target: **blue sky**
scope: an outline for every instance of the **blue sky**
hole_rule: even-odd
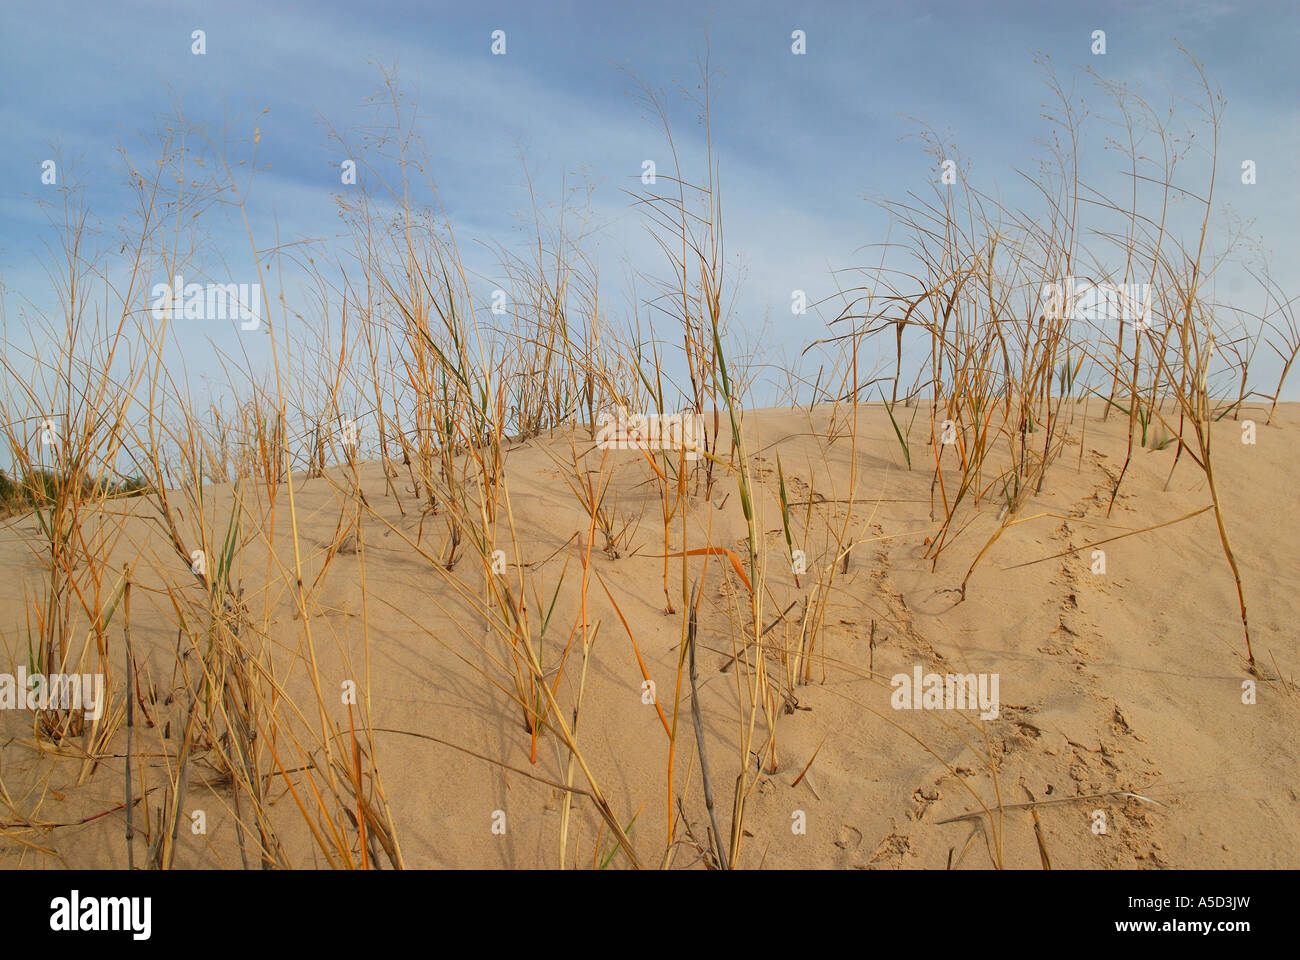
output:
[[[142,136],[178,101],[189,118],[246,136],[259,126],[261,172],[249,201],[258,240],[337,237],[338,155],[323,124],[346,130],[369,119],[364,99],[381,88],[376,63],[395,65],[402,89],[418,104],[435,180],[463,244],[518,241],[512,229],[528,203],[519,160],[522,152],[541,198],[558,200],[562,176],[591,179],[604,297],[617,303],[627,289],[626,263],[655,274],[642,221],[623,190],[636,188],[644,158],[666,165],[662,139],[630,98],[629,69],[659,87],[691,80],[708,36],[713,66],[723,74],[714,114],[728,246],[739,285],[734,323],[762,341],[774,366],[793,365],[803,344],[823,334],[823,318],[790,316],[790,291],[805,288],[813,301],[834,292],[831,272],[878,261],[869,246],[900,237],[870,199],[928,192],[937,172],[914,138],[918,120],[953,137],[979,186],[1013,205],[1034,203],[1017,170],[1033,171],[1046,94],[1033,58],[1041,50],[1090,103],[1101,100],[1078,72],[1086,67],[1136,86],[1160,101],[1167,86],[1187,94],[1189,73],[1174,38],[1200,58],[1229,101],[1221,141],[1218,194],[1271,254],[1274,274],[1291,295],[1300,292],[1300,191],[1293,165],[1300,152],[1300,78],[1294,45],[1300,33],[1300,7],[1293,3],[1184,2],[1055,4],[1049,3],[613,3],[219,2],[53,3],[5,4],[0,13],[0,256],[0,276],[11,336],[24,299],[46,308],[51,303],[42,264],[54,236],[37,201],[52,195],[40,182],[40,163],[58,149],[107,237],[130,209],[118,146],[143,156]],[[1096,184],[1117,189],[1119,159],[1102,150],[1102,128],[1085,130],[1085,174]],[[691,160],[698,156],[700,130],[682,108],[675,130]],[[1240,159],[1257,161],[1258,183],[1240,185]],[[492,57],[490,34],[504,29],[508,54]],[[1092,56],[1090,34],[1105,29],[1107,55]],[[806,30],[807,55],[792,56],[790,35]],[[197,378],[214,372],[196,350],[188,356]],[[194,29],[206,31],[206,56],[189,52]],[[233,331],[184,333],[193,339],[238,336]],[[242,250],[235,235],[228,257],[239,264]]]

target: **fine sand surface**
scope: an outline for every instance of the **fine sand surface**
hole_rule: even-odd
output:
[[[1105,573],[1094,573],[1092,543],[1180,518],[1211,503],[1204,475],[1185,454],[1171,475],[1178,446],[1136,451],[1109,518],[1108,497],[1125,458],[1127,419],[1067,401],[1068,440],[1043,483],[976,567],[961,601],[960,581],[999,523],[998,492],[961,514],[935,570],[923,555],[941,512],[926,405],[912,435],[910,472],[887,415],[877,404],[857,408],[856,492],[850,488],[852,407],[750,411],[743,418],[760,531],[765,535],[768,671],[782,675],[781,655],[798,648],[805,600],[827,597],[806,681],[777,710],[774,773],[761,711],[749,765],[763,764],[746,804],[739,868],[933,868],[1042,867],[1030,800],[1053,868],[1296,868],[1300,863],[1300,691],[1295,686],[1300,549],[1295,473],[1300,408],[1245,409],[1258,426],[1257,444],[1243,445],[1239,420],[1213,424],[1214,470],[1241,573],[1259,670],[1253,704],[1242,702],[1248,673],[1236,593],[1212,512],[1104,544]],[[424,516],[400,469],[388,493],[382,465],[368,461],[358,471],[367,504],[359,546],[339,467],[318,478],[294,475],[292,510],[308,589],[329,552],[327,576],[309,592],[307,632],[288,575],[294,551],[287,484],[275,500],[276,559],[250,543],[236,572],[289,710],[319,726],[307,645],[313,649],[329,724],[345,732],[351,720],[338,690],[351,677],[368,703],[378,769],[406,867],[557,867],[562,791],[538,780],[566,781],[569,754],[552,731],[532,743],[511,693],[508,650],[469,600],[483,592],[484,566],[468,543],[451,573],[468,597],[411,544],[442,558],[448,530],[441,517]],[[575,436],[586,469],[613,473],[606,503],[621,534],[612,558],[596,537],[585,614],[596,636],[582,681],[580,552],[592,522],[573,492],[570,435],[560,431],[508,446],[504,470],[517,553],[507,571],[535,622],[548,618],[541,655],[567,717],[584,683],[577,739],[590,770],[646,866],[660,866],[668,839],[668,737],[654,704],[645,702],[638,651],[670,723],[684,626],[681,558],[668,560],[674,614],[665,613],[662,499],[645,456],[634,450],[593,450],[588,427]],[[0,860],[7,868],[126,867],[123,724],[93,764],[75,739],[56,745],[35,736],[30,712],[0,710]],[[143,501],[116,501],[103,522],[123,525],[112,563],[136,568],[130,627],[149,719],[135,718],[136,779],[148,785],[151,812],[165,803],[168,759],[186,708],[177,673],[178,622],[159,573],[181,583],[184,571]],[[750,628],[747,590],[725,554],[689,557],[689,581],[702,576],[697,665],[709,767],[719,828],[729,831],[737,773],[740,691],[732,659]],[[188,762],[176,867],[240,867],[233,793],[201,751]],[[22,665],[43,579],[30,516],[0,521],[0,672]],[[924,672],[998,675],[1000,715],[983,722],[976,711],[893,710],[890,678]],[[709,826],[685,679],[674,773],[675,867],[700,866]],[[747,567],[746,526],[734,476],[719,467],[707,496],[698,476],[689,484],[688,544],[725,546]],[[271,823],[293,864],[325,866],[300,809],[301,775],[264,768]],[[575,797],[567,865],[626,867],[590,801]],[[778,451],[805,573],[797,586],[788,560],[778,498]],[[232,488],[211,487],[208,505],[219,529],[231,511]],[[114,710],[124,709],[125,653],[112,649]],[[846,567],[833,555],[842,529],[853,544]],[[672,518],[669,552],[682,549],[682,515]],[[148,858],[136,813],[135,866]],[[203,810],[207,834],[192,833],[190,814]],[[948,456],[943,477],[961,476]]]

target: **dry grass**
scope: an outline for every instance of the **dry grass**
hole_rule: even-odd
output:
[[[149,317],[144,278],[194,272],[196,218],[218,197],[243,225],[257,142],[234,158],[182,122],[134,174],[140,223],[124,289],[82,247],[85,213],[69,193],[55,278],[63,310],[24,352],[6,342],[3,434],[12,469],[0,479],[5,511],[36,521],[29,544],[43,577],[28,590],[24,636],[4,635],[42,671],[103,673],[110,702],[94,724],[70,710],[36,716],[33,738],[91,773],[103,762],[124,763],[125,863],[168,869],[189,826],[193,782],[235,823],[241,867],[401,868],[405,863],[379,764],[391,735],[444,746],[561,792],[555,866],[675,866],[754,867],[763,859],[747,829],[747,808],[762,777],[788,770],[798,786],[817,758],[784,756],[777,737],[805,687],[839,675],[889,689],[874,667],[875,626],[892,618],[878,597],[856,598],[873,621],[867,669],[836,656],[827,643],[852,565],[899,534],[873,526],[889,484],[860,465],[861,413],[880,379],[892,381],[887,409],[905,469],[930,477],[925,559],[934,573],[970,538],[960,597],[983,559],[1046,487],[1091,394],[1128,418],[1129,459],[1155,423],[1207,482],[1221,547],[1239,597],[1246,670],[1257,674],[1242,583],[1217,486],[1209,427],[1255,395],[1276,401],[1300,344],[1291,303],[1262,270],[1269,306],[1243,341],[1209,293],[1212,190],[1197,235],[1185,243],[1163,226],[1171,192],[1196,192],[1173,177],[1177,142],[1166,121],[1129,92],[1107,87],[1129,135],[1131,176],[1155,183],[1156,208],[1097,197],[1078,178],[1080,107],[1048,73],[1057,102],[1053,162],[1038,182],[1047,214],[1035,218],[967,185],[937,187],[933,200],[885,204],[905,233],[913,267],[847,292],[823,346],[841,350],[842,366],[820,376],[808,423],[822,462],[784,462],[752,425],[730,320],[718,153],[706,138],[702,170],[683,170],[673,138],[670,98],[642,83],[639,104],[660,124],[673,165],[656,190],[634,196],[661,253],[651,302],[677,326],[661,338],[613,321],[600,295],[583,208],[565,201],[553,224],[534,209],[535,233],[521,250],[497,250],[512,294],[503,314],[485,305],[425,167],[408,106],[388,77],[389,133],[362,156],[370,185],[341,204],[354,247],[335,270],[248,238],[262,291],[269,370],[230,356],[229,395],[203,412],[171,353],[174,322]],[[510,705],[509,751],[492,755],[445,730],[391,729],[375,707],[371,623],[375,610],[405,618],[411,642],[445,647],[479,679],[481,701]],[[598,653],[628,641],[663,735],[663,780],[639,808],[623,808],[605,788],[611,766],[586,712]],[[533,531],[518,528],[507,465],[515,449],[559,435],[547,454],[583,519],[551,557],[536,556]],[[1076,274],[1152,284],[1156,323],[1145,329],[1082,324],[1040,303],[1041,284]],[[657,690],[645,655],[647,627],[609,578],[623,557],[662,558],[663,614],[678,619],[675,676]],[[698,461],[672,449],[612,453],[592,443],[599,414],[618,408],[703,416],[708,444]],[[981,764],[981,777],[960,779],[979,808],[990,862],[1002,865],[1006,808],[988,722],[961,714],[940,724]],[[421,601],[449,630],[395,605],[375,578],[379,541],[418,567]],[[293,308],[270,296],[277,276],[296,265],[312,280],[314,334],[291,338]],[[299,501],[306,483],[331,490],[333,535],[323,544],[306,539]],[[173,663],[142,654],[137,622],[145,602],[174,626]],[[1084,201],[1128,223],[1109,251],[1085,248]],[[1262,337],[1285,366],[1267,395],[1250,389],[1249,363]],[[714,540],[715,505],[731,497],[743,515],[743,543]],[[954,770],[915,728],[865,702],[860,706]],[[724,655],[725,697],[700,681],[702,651]],[[340,628],[330,585],[356,583],[362,601]],[[1200,73],[1208,140],[1219,127],[1222,101]],[[705,62],[695,102],[708,135],[714,78]],[[46,855],[27,826],[3,830],[28,859]],[[891,377],[858,369],[868,347],[896,358]],[[648,803],[668,829],[661,837],[631,830]],[[370,459],[383,468],[383,493],[364,492],[360,469]],[[1137,151],[1137,130],[1165,149],[1162,171]],[[125,516],[145,522],[156,536],[126,543]],[[904,369],[904,337],[926,344],[924,360]],[[1053,862],[1033,804],[1032,826],[1044,868]],[[686,382],[671,383],[666,351],[681,353]],[[957,154],[929,133],[924,148],[938,161]],[[599,824],[583,848],[581,809]],[[234,865],[213,845],[207,862]]]

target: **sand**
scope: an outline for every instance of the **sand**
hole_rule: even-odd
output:
[[[747,868],[1041,868],[1030,799],[1054,868],[1294,868],[1300,865],[1300,691],[1295,686],[1300,559],[1293,463],[1300,436],[1300,408],[1283,404],[1268,427],[1260,407],[1242,412],[1258,424],[1257,443],[1243,445],[1241,421],[1213,425],[1216,476],[1243,579],[1260,679],[1248,674],[1236,593],[1211,511],[1134,537],[1120,534],[1180,518],[1210,503],[1205,477],[1185,454],[1170,478],[1177,447],[1137,451],[1109,518],[1108,496],[1125,458],[1126,420],[1067,402],[1068,441],[1038,494],[1025,501],[959,593],[963,576],[1000,521],[997,492],[960,517],[959,533],[931,570],[933,454],[916,422],[910,471],[882,408],[858,408],[857,490],[847,530],[857,543],[831,583],[810,674],[777,712],[774,772],[759,712],[738,867]],[[298,544],[309,589],[332,544],[342,541],[306,606],[329,723],[349,728],[339,689],[351,677],[368,699],[378,767],[405,867],[555,868],[563,793],[533,778],[564,782],[568,752],[552,731],[532,743],[499,662],[509,654],[474,607],[486,573],[467,542],[453,571],[467,597],[408,542],[439,558],[446,549],[446,518],[423,515],[404,472],[394,478],[402,504],[387,491],[382,465],[368,461],[358,472],[372,515],[348,537],[342,468],[293,480]],[[645,866],[661,865],[668,836],[668,739],[654,705],[645,701],[638,651],[670,722],[683,624],[680,559],[669,560],[675,614],[665,613],[662,502],[646,459],[636,451],[606,451],[618,556],[593,548],[585,611],[595,632],[576,737],[593,774]],[[795,604],[765,638],[775,648],[797,647],[803,603],[819,594],[849,509],[849,407],[840,407],[832,441],[830,408],[749,411],[744,422],[767,558],[764,625]],[[77,737],[56,745],[35,736],[30,712],[0,710],[0,860],[7,868],[124,867],[127,862],[123,804],[125,725],[90,763]],[[550,607],[542,660],[552,673],[567,642],[575,637],[555,694],[568,717],[581,680],[581,570],[578,551],[591,523],[571,489],[570,437],[561,431],[509,445],[504,464],[518,555],[507,557],[512,584],[522,576],[534,629]],[[118,501],[103,523],[121,526],[110,568],[136,567],[130,630],[152,724],[136,716],[135,766],[146,765],[151,814],[165,806],[186,700],[176,680],[178,621],[163,586],[186,576],[144,501]],[[719,825],[730,830],[738,754],[738,670],[727,666],[748,626],[747,590],[724,556],[689,558],[690,579],[703,574],[697,650],[701,709]],[[293,583],[288,491],[276,498],[276,567],[254,541],[236,571],[278,683],[312,725],[317,714]],[[231,783],[198,751],[187,767],[176,867],[240,867]],[[26,664],[26,634],[44,583],[30,516],[0,523],[0,671]],[[700,868],[709,828],[686,689],[682,694],[672,802],[681,801],[672,866]],[[933,674],[998,676],[998,716],[981,721],[978,710],[894,709],[892,677]],[[718,469],[712,491],[692,483],[690,546],[723,545],[747,563],[746,528],[735,480]],[[326,866],[287,783],[302,793],[304,778],[264,767],[268,814],[291,865]],[[589,800],[575,799],[567,866],[626,868]],[[778,451],[807,568],[797,588],[785,549],[777,490]],[[114,710],[122,710],[125,675],[120,621],[110,631]],[[223,528],[234,492],[215,485],[207,506]],[[137,806],[134,863],[149,858]],[[1090,543],[1114,537],[1100,573]],[[681,550],[681,515],[673,518],[670,550]],[[206,833],[191,831],[193,811],[203,810]],[[616,600],[635,646],[600,583]]]

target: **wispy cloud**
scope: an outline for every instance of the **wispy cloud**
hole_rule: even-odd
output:
[[[1231,102],[1223,139],[1223,198],[1248,220],[1281,265],[1300,262],[1294,223],[1300,192],[1287,167],[1295,154],[1299,87],[1291,48],[1300,19],[1293,5],[1215,2],[1104,3],[1069,9],[1029,2],[994,7],[958,2],[840,5],[737,4],[708,15],[684,0],[643,7],[597,3],[499,4],[442,12],[417,2],[264,4],[238,0],[219,5],[140,1],[111,5],[53,2],[34,10],[8,4],[0,14],[0,117],[8,148],[0,158],[0,274],[10,288],[42,285],[39,164],[53,142],[78,163],[92,206],[106,225],[129,212],[116,146],[139,147],[139,135],[180,101],[190,118],[246,136],[259,124],[262,159],[271,165],[252,195],[254,224],[262,237],[329,236],[336,231],[337,154],[329,145],[326,122],[346,131],[372,120],[367,99],[381,86],[375,63],[396,64],[403,88],[417,105],[441,197],[464,239],[511,243],[515,212],[527,206],[521,152],[543,197],[556,198],[562,177],[592,179],[603,261],[613,284],[627,257],[652,251],[625,188],[636,190],[642,159],[664,160],[662,137],[634,106],[628,70],[670,90],[675,80],[692,88],[707,32],[713,65],[724,73],[713,124],[721,159],[728,248],[746,266],[736,322],[756,325],[773,316],[773,340],[793,351],[810,336],[808,320],[789,315],[791,289],[805,287],[813,300],[834,292],[830,269],[873,261],[864,247],[887,238],[888,218],[862,198],[929,190],[933,163],[907,135],[917,129],[910,116],[952,133],[983,186],[1011,205],[1036,202],[1016,172],[1032,168],[1045,96],[1032,56],[1043,50],[1065,75],[1083,67],[1154,90],[1186,71],[1174,36],[1203,59]],[[1101,187],[1121,182],[1097,135],[1091,170]],[[677,132],[688,155],[699,156],[701,133],[684,107]],[[1255,159],[1261,172],[1255,188],[1233,189],[1239,159]],[[1107,30],[1107,56],[1090,55],[1092,30]],[[507,31],[507,56],[489,54],[493,29]],[[190,54],[190,33],[205,30],[207,55]],[[791,31],[806,31],[807,55],[791,54]]]

